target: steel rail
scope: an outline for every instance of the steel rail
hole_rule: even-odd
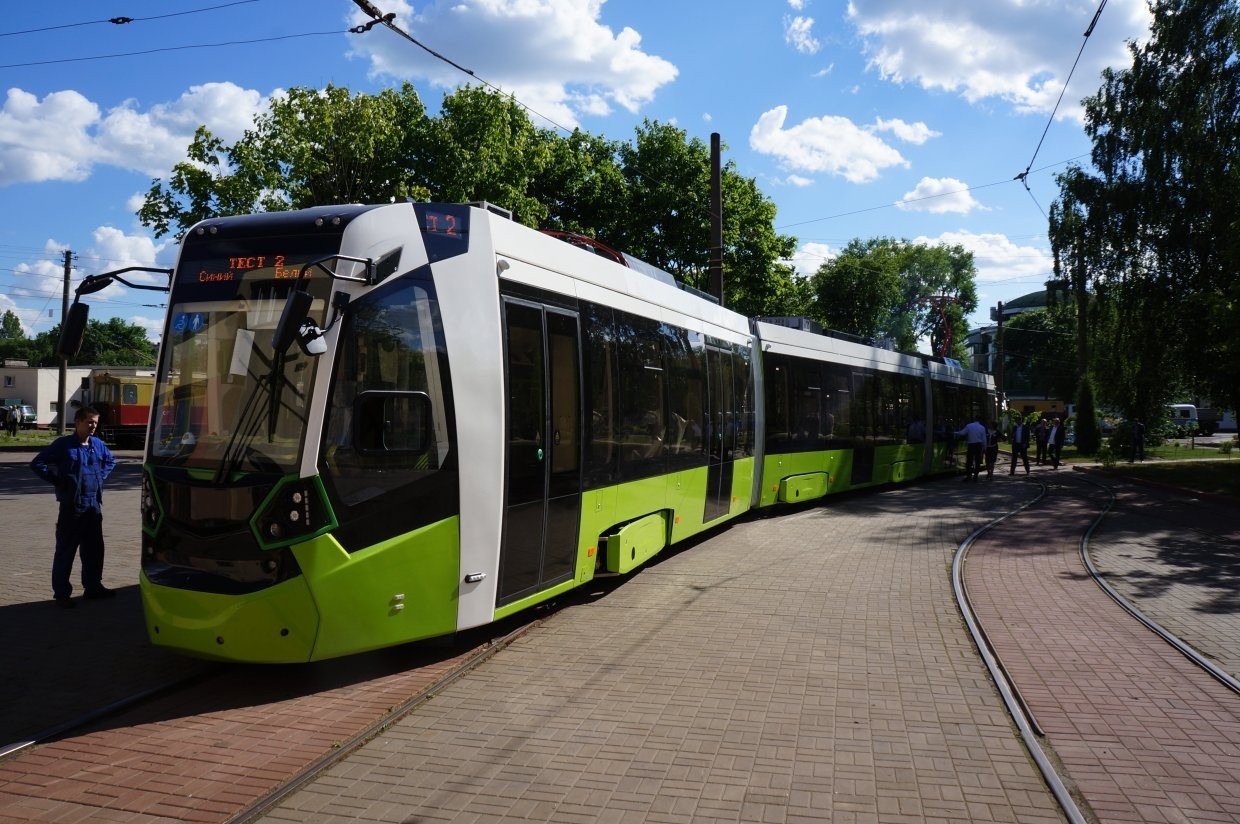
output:
[[[978,528],[959,545],[952,561],[952,583],[958,606],[982,658],[1009,712],[1017,726],[1025,745],[1051,791],[1072,824],[1088,824],[1089,820],[1082,812],[1056,769],[1039,742],[1040,735],[1035,729],[1027,706],[1006,673],[973,611],[963,577],[963,567],[969,550],[978,538],[1002,522],[1032,506],[1047,495],[1047,486],[1039,482],[1039,494],[1022,505]]]

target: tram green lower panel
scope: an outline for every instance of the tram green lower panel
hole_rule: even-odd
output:
[[[616,533],[608,538],[607,545],[606,568],[609,572],[626,573],[653,557],[667,544],[668,529],[667,520],[663,513],[655,513],[627,524]]]
[[[455,632],[459,589],[459,519],[455,517],[353,553],[347,553],[328,535],[294,548],[319,613],[319,629],[311,660],[324,659]]]
[[[196,657],[246,662],[279,663],[303,662],[310,659],[318,627],[318,617],[314,602],[304,579],[299,577],[258,592],[242,595],[226,595],[171,588],[154,584],[142,573],[140,584],[148,634],[152,644],[168,647]]]
[[[149,637],[153,643],[199,657],[255,663],[291,663],[325,659],[450,633],[456,630],[459,558],[459,520],[453,518],[350,554],[328,534],[293,548],[303,574],[279,584],[245,595],[227,595],[170,588],[153,583],[143,575],[141,587]]]
[[[783,503],[793,503],[810,500],[825,495],[829,487],[830,476],[824,472],[816,472],[797,475],[781,479],[778,486],[778,500]]]
[[[924,448],[923,444],[886,444],[874,447],[873,465],[865,479],[854,481],[854,450],[846,449],[768,455],[763,464],[760,506],[809,500],[829,494],[870,485],[913,480],[923,474]]]

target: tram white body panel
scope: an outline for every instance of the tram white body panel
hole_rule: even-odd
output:
[[[856,367],[865,367],[920,377],[927,373],[920,357],[875,348],[850,341],[758,320],[757,327],[762,351],[835,363]]]

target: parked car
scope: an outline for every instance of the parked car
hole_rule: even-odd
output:
[[[34,405],[24,404],[19,407],[20,416],[19,426],[24,429],[32,429],[36,427],[37,421],[37,414]]]

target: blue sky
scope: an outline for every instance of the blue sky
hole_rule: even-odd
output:
[[[778,205],[777,230],[798,237],[797,269],[809,273],[853,239],[884,236],[963,245],[975,253],[981,303],[972,325],[985,323],[991,306],[1040,289],[1052,270],[1045,215],[1056,194],[1053,175],[1071,162],[1088,163],[1079,99],[1097,90],[1102,67],[1129,65],[1125,42],[1147,37],[1149,16],[1144,0],[1108,0],[1087,42],[1084,35],[1100,6],[1073,0],[547,0],[372,0],[418,41],[508,92],[558,127],[576,127],[614,139],[630,139],[645,118],[674,124],[706,142],[719,131],[726,157]],[[273,96],[290,87],[333,84],[368,93],[409,80],[431,110],[468,76],[379,25],[363,35],[346,31],[369,18],[350,0],[68,0],[54,5],[11,4],[0,24],[0,311],[15,310],[30,335],[59,322],[63,249],[75,253],[73,279],[123,266],[170,266],[176,248],[137,223],[136,209],[154,178],[166,177],[201,123],[231,143]],[[92,300],[92,318],[116,316],[147,327],[154,340],[161,324],[160,294],[113,286]],[[1082,44],[1085,48],[1053,120],[1051,115]],[[1028,189],[1012,178],[1029,167]]]

